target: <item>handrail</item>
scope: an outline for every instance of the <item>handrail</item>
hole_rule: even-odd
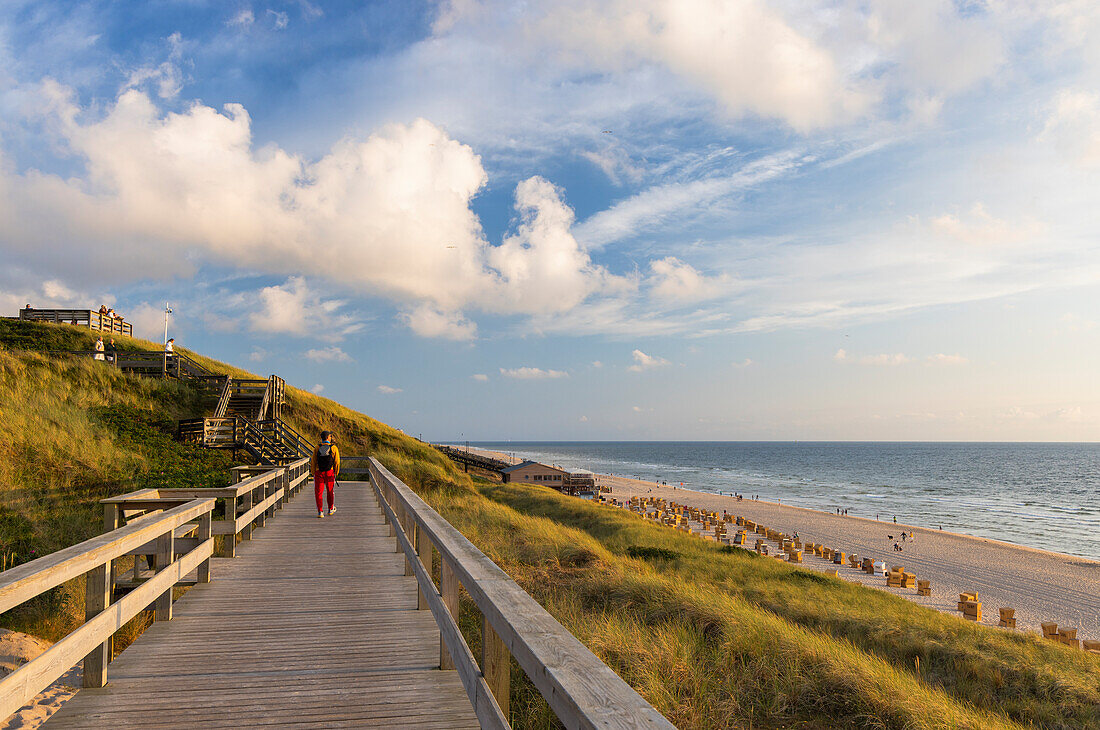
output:
[[[268,409],[271,403],[272,389],[272,382],[270,378],[267,382],[259,409],[257,420],[264,420],[268,415]]]
[[[661,728],[671,730],[675,727],[557,621],[482,552],[416,494],[373,457],[369,459],[372,485],[406,558],[406,574],[416,575],[420,593],[420,607],[432,610],[441,631],[441,667],[456,668],[483,727],[509,727],[497,724],[507,715],[508,699],[509,656],[513,656],[566,728]],[[481,667],[474,663],[456,625],[459,584],[466,589],[483,617],[483,647]],[[422,561],[430,561],[433,548],[441,555],[441,588],[436,587]],[[488,697],[481,688],[483,680],[492,692]],[[440,604],[449,615],[440,616]]]
[[[309,475],[309,459],[300,459],[284,466],[266,466],[262,471],[227,487],[199,488],[169,488],[144,490],[100,500],[104,507],[104,524],[107,529],[114,529],[121,525],[123,520],[139,517],[146,511],[159,508],[159,503],[169,500],[183,500],[200,498],[217,500],[222,503],[224,519],[212,521],[212,534],[225,536],[220,557],[235,557],[236,537],[240,536],[242,540],[250,540],[254,527],[264,527],[267,517],[273,516],[292,495],[301,489]]]
[[[214,376],[210,371],[186,355],[180,354],[174,354],[170,356],[172,360],[170,365],[166,363],[165,353],[147,350],[138,350],[120,349],[113,352],[116,366],[123,368],[127,367],[135,368],[135,363],[139,365],[146,364],[157,369],[163,373],[174,372],[178,378],[181,371],[186,373],[190,378],[207,379]],[[27,352],[51,355],[86,355],[90,356],[108,354],[113,354],[90,350],[23,350]],[[125,361],[129,364],[120,365],[118,361]]]
[[[232,387],[233,377],[227,375],[215,410],[214,417],[224,417],[232,394]]]
[[[73,578],[86,573],[86,622],[39,656],[0,681],[0,717],[8,717],[83,658],[84,687],[102,687],[106,682],[111,638],[116,631],[140,612],[153,604],[155,621],[171,619],[172,587],[196,568],[198,582],[208,582],[210,578],[210,559],[213,553],[212,520],[214,499],[194,499],[147,518],[0,573],[0,611],[5,611]],[[112,562],[120,556],[153,549],[156,556],[155,575],[118,600],[112,603]],[[197,518],[196,536],[188,541],[176,539],[176,529]]]

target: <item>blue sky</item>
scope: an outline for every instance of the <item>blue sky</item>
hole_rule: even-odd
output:
[[[165,299],[174,306],[173,332],[181,343],[260,373],[273,372],[418,435],[438,439],[652,439],[1095,440],[1100,437],[1099,298],[1100,88],[1100,7],[1090,2],[857,2],[853,0],[560,0],[556,2],[180,2],[5,2],[0,18],[0,307],[113,304],[155,338]]]

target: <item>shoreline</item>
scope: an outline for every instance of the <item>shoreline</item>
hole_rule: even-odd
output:
[[[957,616],[957,594],[977,591],[985,609],[981,623],[997,627],[999,607],[1015,607],[1019,630],[1039,631],[1041,622],[1053,621],[1064,627],[1077,628],[1080,639],[1100,639],[1100,560],[956,532],[854,516],[839,515],[816,509],[764,500],[738,499],[726,494],[669,486],[629,477],[595,474],[597,485],[613,489],[608,496],[625,504],[631,496],[654,497],[702,509],[739,515],[784,533],[798,532],[802,539],[905,567],[922,579],[932,580],[932,596],[918,596],[913,589],[886,588],[885,579],[844,566],[839,570],[839,578],[890,592],[927,607]],[[839,566],[809,554],[798,567],[829,572]],[[895,552],[887,535],[913,531],[916,540],[902,544],[902,552]],[[518,461],[500,452],[470,446],[470,451],[510,462]]]
[[[1100,567],[1100,561],[1088,557],[1044,549],[1003,540],[947,530],[937,529],[900,522],[896,523],[854,515],[839,515],[814,508],[791,504],[790,505],[770,500],[751,500],[745,499],[742,503],[750,501],[757,503],[764,503],[794,510],[802,510],[818,515],[839,517],[849,520],[859,520],[878,526],[905,528],[910,531],[922,531],[931,534],[948,535],[960,538],[1001,545],[1007,548],[1035,552],[1051,556],[1090,563]],[[731,498],[727,493],[711,492],[683,487],[667,487],[676,491],[691,492],[702,497],[713,496],[720,496]],[[616,479],[632,482],[637,482],[641,485],[649,485],[651,482],[625,477],[614,477],[610,475],[596,474],[597,478]]]

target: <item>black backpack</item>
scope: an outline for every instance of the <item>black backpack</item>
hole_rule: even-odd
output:
[[[332,452],[332,444],[322,443],[317,448],[316,456],[317,470],[321,472],[332,470],[335,468],[335,458]]]

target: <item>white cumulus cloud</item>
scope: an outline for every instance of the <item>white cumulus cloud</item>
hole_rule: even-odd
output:
[[[669,365],[669,361],[661,357],[649,355],[640,350],[636,349],[631,353],[635,363],[627,368],[630,372],[640,372]]]
[[[334,299],[325,299],[311,288],[303,277],[291,277],[284,284],[264,287],[257,294],[239,294],[232,299],[238,306],[245,307],[258,299],[258,306],[247,316],[252,331],[267,333],[286,333],[301,336],[309,336],[328,341],[336,341],[362,329],[364,325],[353,316],[339,312],[345,305],[345,301]]]
[[[488,178],[475,152],[426,120],[386,126],[364,139],[343,138],[317,161],[307,161],[274,145],[254,148],[249,114],[240,104],[227,104],[221,112],[197,102],[180,112],[162,112],[145,92],[128,88],[100,115],[85,115],[72,91],[50,80],[37,87],[37,109],[84,172],[65,176],[0,167],[0,237],[6,254],[24,267],[61,271],[67,278],[129,280],[193,275],[198,263],[207,261],[291,277],[286,285],[261,291],[264,309],[251,319],[258,331],[305,333],[312,325],[277,315],[296,301],[307,278],[328,281],[338,291],[368,291],[397,303],[403,322],[423,336],[472,339],[477,331],[464,309],[507,314],[550,314],[569,310],[593,293],[630,289],[630,281],[611,276],[594,263],[572,234],[573,213],[556,187],[538,176],[518,183],[514,196],[519,226],[498,245],[489,244],[470,205]]]
[[[471,375],[471,379],[480,382],[487,382],[489,379],[488,375],[483,373],[479,373],[477,374]]]
[[[384,385],[378,385],[377,389],[380,393],[385,394],[395,394],[403,392],[403,389],[399,388],[395,388],[390,386]]]
[[[706,276],[690,265],[672,256],[652,261],[650,267],[652,274],[650,281],[652,296],[674,302],[692,302],[712,299],[726,293],[730,284],[728,275]]]
[[[448,339],[461,341],[475,339],[477,332],[477,328],[475,323],[467,319],[460,312],[449,312],[441,311],[430,305],[423,305],[402,313],[398,316],[414,333],[423,337]]]

